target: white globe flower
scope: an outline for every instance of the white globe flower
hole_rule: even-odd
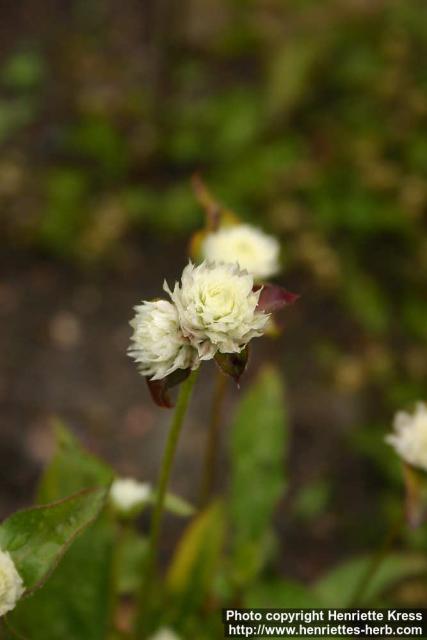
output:
[[[262,336],[270,315],[256,309],[261,291],[253,292],[253,276],[241,270],[237,264],[211,263],[205,261],[196,267],[190,262],[183,271],[180,284],[176,282],[173,292],[164,282],[164,289],[168,292],[178,311],[182,332],[197,349],[201,360],[212,359],[217,351],[224,353],[239,353],[252,338]]]
[[[238,263],[241,269],[245,269],[257,279],[265,279],[277,273],[280,267],[279,261],[280,247],[277,239],[250,225],[243,224],[221,228],[217,231],[207,235],[202,244],[202,254],[206,260],[215,262]]]
[[[398,412],[395,417],[394,422],[394,433],[386,437],[386,441],[393,446],[396,451],[404,461],[413,466],[427,471],[427,406],[423,403],[418,403],[415,411],[412,415],[405,412]]]
[[[121,512],[126,513],[139,506],[147,502],[152,494],[151,485],[147,483],[142,483],[132,478],[117,478],[112,484],[110,491],[110,498],[111,502],[116,509]]]
[[[141,374],[148,377],[152,380],[161,380],[178,369],[196,368],[199,364],[196,351],[192,348],[180,329],[177,310],[173,304],[165,300],[150,301],[145,301],[140,305],[135,307],[136,315],[130,323],[134,331],[131,339],[132,344],[128,352],[138,365]]]
[[[16,603],[25,591],[22,580],[9,553],[0,550],[0,617],[15,608]]]
[[[156,632],[154,636],[151,636],[150,640],[180,640],[180,639],[175,633],[175,632],[168,628],[163,628]]]

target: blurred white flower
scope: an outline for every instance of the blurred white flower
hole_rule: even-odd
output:
[[[269,316],[256,308],[261,291],[253,292],[253,276],[240,269],[237,264],[211,263],[205,262],[195,267],[191,262],[185,267],[181,279],[181,284],[176,283],[173,292],[164,282],[164,287],[177,307],[182,332],[197,349],[200,359],[205,360],[213,358],[216,352],[227,353],[239,353],[252,338],[262,336]]]
[[[16,603],[25,591],[22,580],[9,553],[0,550],[0,617],[15,608]]]
[[[394,422],[394,433],[386,437],[386,441],[392,446],[404,461],[413,466],[427,471],[427,406],[423,403],[418,403],[414,413],[398,412],[395,417]]]
[[[274,237],[266,234],[259,229],[250,225],[243,224],[224,227],[207,235],[202,244],[202,252],[204,259],[214,262],[238,263],[241,269],[245,269],[257,279],[265,279],[277,273],[280,267],[279,261],[280,247],[278,240]]]
[[[175,632],[168,628],[164,628],[157,631],[154,635],[150,637],[150,640],[180,640],[179,636],[175,634]]]
[[[135,307],[136,315],[130,323],[134,331],[131,338],[132,344],[128,352],[138,365],[141,374],[148,377],[152,380],[160,380],[178,369],[198,368],[199,363],[197,353],[190,345],[188,340],[184,337],[179,325],[178,313],[174,305],[164,299],[154,301],[145,301],[140,305]]]
[[[116,509],[121,512],[126,513],[140,506],[148,501],[152,492],[150,483],[142,483],[132,478],[117,478],[112,484],[110,491],[110,498],[111,502]]]

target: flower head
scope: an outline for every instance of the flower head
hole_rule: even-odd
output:
[[[175,633],[175,632],[168,628],[163,628],[161,629],[155,633],[156,634],[149,639],[151,640],[180,640],[178,636]]]
[[[130,323],[134,330],[132,337],[132,345],[127,353],[134,359],[139,366],[141,374],[148,377],[152,380],[160,380],[178,369],[197,368],[198,364],[197,352],[192,348],[180,329],[178,314],[174,305],[165,300],[145,301],[140,305],[135,307],[136,315]]]
[[[0,550],[0,617],[15,608],[16,603],[23,594],[24,590],[23,582],[9,553]]]
[[[404,461],[413,466],[427,471],[427,406],[423,403],[418,403],[415,411],[412,415],[405,412],[398,412],[395,417],[394,422],[394,433],[386,437],[386,441],[393,447]]]
[[[132,478],[118,478],[113,483],[110,490],[110,499],[112,504],[118,511],[126,513],[139,506],[147,502],[151,495],[151,486],[147,483],[142,483]]]
[[[240,224],[221,228],[217,231],[207,235],[202,245],[203,257],[208,261],[232,263],[237,262],[241,269],[245,269],[256,279],[264,279],[276,274],[279,270],[279,262],[280,246],[277,239],[250,225]]]
[[[213,358],[216,352],[225,353],[239,353],[252,338],[261,336],[268,321],[269,315],[257,309],[260,290],[253,292],[253,277],[239,268],[238,264],[212,263],[206,261],[195,267],[191,262],[185,267],[181,279],[181,284],[176,283],[172,292],[165,282],[164,287],[177,307],[182,332],[198,351],[201,360]]]

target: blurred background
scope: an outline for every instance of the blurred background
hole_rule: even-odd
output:
[[[427,351],[427,180],[427,5],[421,0],[143,0],[22,1],[2,3],[0,25],[0,265],[0,518],[31,501],[42,466],[52,453],[51,416],[60,415],[94,452],[107,458],[120,473],[154,481],[170,415],[151,404],[145,384],[126,354],[132,308],[139,300],[160,295],[164,276],[172,283],[185,265],[190,235],[203,224],[203,214],[191,190],[190,177],[199,170],[217,198],[245,220],[281,237],[285,261],[280,283],[303,296],[286,314],[286,330],[278,341],[256,341],[248,380],[266,358],[281,366],[286,384],[291,431],[287,463],[289,486],[276,515],[283,569],[301,579],[314,578],[327,566],[357,552],[375,547],[400,508],[403,493],[399,461],[383,441],[395,411],[426,397]],[[206,428],[204,417],[212,385],[211,367],[206,365],[180,447],[172,487],[191,500],[195,495]],[[219,486],[227,486],[227,431],[225,427]],[[423,545],[422,533],[412,533],[407,542],[413,549]],[[226,417],[230,416],[238,393],[230,388]],[[173,544],[181,525],[176,523],[164,544]]]

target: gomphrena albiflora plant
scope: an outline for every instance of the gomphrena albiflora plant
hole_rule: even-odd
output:
[[[255,278],[274,274],[278,269],[279,247],[278,241],[247,225],[242,225],[234,220],[222,226],[221,210],[208,195],[204,185],[198,180],[197,186],[209,200],[208,209],[214,207],[216,212],[208,217],[208,229],[201,238],[201,248],[204,259],[197,265],[190,261],[183,271],[180,280],[171,288],[165,281],[163,288],[171,300],[144,301],[135,308],[136,314],[131,323],[133,331],[129,353],[136,362],[141,373],[145,376],[153,398],[162,407],[172,407],[168,389],[177,384],[183,384],[172,424],[161,469],[157,498],[152,520],[147,578],[147,586],[155,560],[164,501],[176,446],[197,371],[203,361],[215,360],[221,372],[239,381],[247,366],[249,343],[265,334],[273,312],[296,300],[297,296],[276,285],[257,282]],[[207,459],[213,458],[212,447],[218,446],[210,438]],[[147,587],[142,594],[142,600],[147,597]],[[217,414],[220,407],[214,407],[212,413]]]
[[[43,475],[37,494],[38,506],[14,514],[0,524],[0,611],[7,640],[17,637],[41,640],[217,640],[222,634],[220,609],[225,606],[284,606],[307,607],[344,607],[377,603],[380,595],[403,576],[417,576],[427,571],[427,561],[405,556],[397,562],[391,546],[407,522],[413,527],[423,524],[427,515],[427,407],[420,402],[413,413],[399,412],[387,440],[401,458],[406,491],[406,519],[400,514],[376,552],[330,572],[310,586],[278,575],[269,583],[263,572],[270,564],[275,545],[271,522],[284,486],[283,457],[287,422],[280,377],[273,367],[263,369],[256,382],[243,392],[230,431],[230,484],[226,510],[221,500],[212,497],[223,405],[228,383],[239,382],[247,369],[252,340],[276,335],[281,329],[277,313],[299,297],[267,279],[279,275],[281,264],[279,240],[241,221],[213,198],[199,178],[193,180],[198,200],[206,212],[206,225],[191,238],[187,263],[175,284],[164,282],[162,297],[143,301],[135,307],[129,353],[147,384],[154,401],[161,407],[174,410],[156,484],[118,475],[104,462],[87,453],[62,424],[56,424],[57,451]],[[202,465],[198,508],[167,490],[176,448],[199,369],[211,360],[215,364],[212,405],[206,412],[206,442]],[[164,573],[155,570],[164,511],[180,517],[192,517]],[[149,536],[136,518],[151,509]],[[178,390],[175,408],[169,391],[175,386]],[[383,562],[385,577],[374,579]]]

